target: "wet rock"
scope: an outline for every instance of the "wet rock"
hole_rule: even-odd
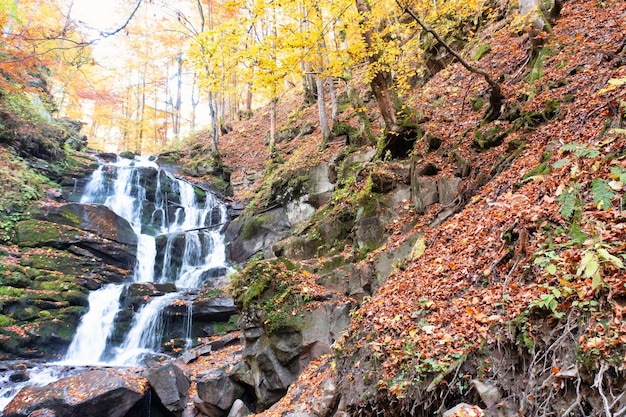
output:
[[[36,219],[78,228],[95,234],[102,238],[126,245],[133,246],[137,246],[137,236],[128,222],[103,205],[70,203],[63,205],[53,205],[41,204],[31,211],[32,218]]]
[[[28,415],[28,417],[58,417],[58,415],[54,410],[48,409],[41,409],[33,412]]]
[[[121,298],[122,305],[126,308],[133,308],[136,312],[144,305],[148,303],[153,297],[161,296],[167,293],[177,292],[174,284],[163,284],[146,282],[144,283],[134,283],[129,285],[125,290]]]
[[[180,417],[185,409],[187,401],[190,384],[189,380],[182,370],[173,363],[169,363],[161,367],[154,369],[149,369],[145,375],[152,388],[165,408],[175,416]]]
[[[95,156],[99,159],[106,162],[116,162],[118,158],[118,155],[114,153],[99,153]]]
[[[230,378],[224,369],[212,370],[198,376],[197,387],[197,399],[194,399],[196,407],[203,413],[210,417],[221,417],[227,415],[234,402],[242,396],[244,392],[244,388],[239,384]]]
[[[193,303],[193,309],[192,309],[194,320],[198,320],[208,322],[213,321],[218,322],[223,321],[227,321],[229,317],[237,313],[234,301],[232,297],[222,296],[206,298],[197,299]]]
[[[9,377],[9,381],[14,382],[24,382],[29,380],[30,378],[27,365],[24,363],[20,363],[22,364],[17,364],[15,368],[15,372],[10,375]]]
[[[74,376],[67,377],[43,387],[31,386],[23,388],[4,410],[4,417],[26,417],[30,415],[54,415],[58,417],[88,416],[93,417],[123,417],[137,403],[142,400],[149,391],[149,387],[146,379],[131,373],[118,370],[108,369],[106,370],[90,370]]]

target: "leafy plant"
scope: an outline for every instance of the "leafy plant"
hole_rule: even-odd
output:
[[[562,295],[561,290],[555,287],[548,287],[550,292],[546,294],[541,294],[540,299],[535,301],[531,302],[530,307],[532,308],[534,307],[550,311],[555,317],[560,318],[564,316],[564,313],[557,310],[559,304],[559,300]]]
[[[560,150],[573,153],[576,157],[581,158],[590,158],[592,159],[597,157],[600,155],[600,151],[598,149],[577,143],[578,142],[572,142],[562,146]]]
[[[557,200],[560,205],[560,214],[564,219],[569,220],[573,218],[575,214],[580,212],[582,209],[583,202],[580,196],[580,192],[582,185],[578,183],[575,183],[566,188],[558,197]]]
[[[592,192],[594,203],[598,208],[607,209],[612,208],[612,200],[615,196],[615,194],[608,183],[609,182],[599,178],[595,178],[592,183]]]
[[[592,290],[596,291],[602,287],[604,283],[602,277],[600,267],[602,263],[610,263],[620,269],[625,269],[624,264],[621,259],[609,253],[605,246],[601,244],[595,244],[594,246],[586,251],[580,262],[575,275],[585,278],[589,278],[592,279]]]

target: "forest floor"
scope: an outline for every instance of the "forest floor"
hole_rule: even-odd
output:
[[[435,204],[422,215],[407,207],[401,223],[415,226],[390,228],[388,244],[379,250],[389,250],[415,231],[422,233],[420,255],[402,265],[356,313],[345,337],[336,343],[334,359],[322,359],[323,374],[309,369],[284,399],[265,415],[283,415],[304,399],[320,397],[323,377],[337,379],[345,408],[354,414],[369,415],[384,408],[408,414],[419,401],[424,414],[436,412],[445,402],[443,387],[455,398],[467,398],[468,380],[478,378],[497,380],[507,398],[514,398],[519,411],[527,414],[560,413],[617,415],[626,409],[619,390],[609,393],[611,384],[624,384],[623,371],[626,364],[626,321],[622,320],[626,304],[626,221],[624,195],[626,188],[626,12],[621,1],[572,0],[565,3],[561,16],[544,36],[542,49],[532,56],[528,33],[515,28],[511,18],[489,24],[463,52],[466,57],[483,44],[491,48],[476,64],[501,80],[506,103],[501,119],[484,124],[482,107],[476,104],[487,97],[487,84],[455,61],[408,95],[404,102],[418,115],[423,129],[444,142],[438,150],[430,151],[424,141],[418,141],[411,157],[436,166],[442,175],[454,176],[459,156],[472,167],[459,196],[457,214],[435,228],[431,224],[445,207]],[[224,164],[233,170],[233,179],[253,171],[262,172],[270,161],[265,136],[270,127],[267,110],[262,108],[249,120],[232,123],[233,130],[222,138],[220,149]],[[347,146],[338,140],[321,152],[318,128],[311,134],[277,144],[280,156],[295,169],[329,159]],[[531,362],[520,373],[535,372],[522,384],[515,371],[503,371],[496,359],[475,362],[473,371],[462,368],[459,361],[492,353],[507,344]],[[298,96],[281,100],[277,126],[316,124],[317,106],[304,106]],[[482,149],[474,139],[489,132],[503,132],[498,144]],[[262,177],[248,189],[239,191],[233,198],[248,201],[262,181]],[[564,376],[571,352],[576,353],[578,374]],[[354,112],[346,110],[341,120],[355,124]],[[576,387],[582,380],[587,398]],[[372,116],[373,123],[380,131],[380,120]],[[301,391],[309,386],[308,398]]]

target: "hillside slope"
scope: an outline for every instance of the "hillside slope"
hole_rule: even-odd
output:
[[[408,160],[372,163],[356,173],[356,181],[339,185],[331,201],[319,211],[340,206],[366,187],[368,175],[377,170],[403,170],[400,181],[412,179],[412,205],[400,204],[401,217],[387,227],[388,242],[360,262],[350,245],[338,249],[343,258],[367,266],[379,252],[392,253],[411,236],[419,236],[408,259],[394,263],[394,271],[371,298],[365,297],[344,337],[336,342],[334,356],[324,358],[302,376],[285,399],[265,414],[284,415],[296,411],[309,415],[434,415],[465,401],[482,407],[491,415],[622,415],[626,403],[623,399],[626,329],[622,314],[626,304],[626,222],[624,196],[626,173],[625,35],[626,17],[622,1],[568,1],[550,31],[541,35],[541,48],[533,50],[528,34],[515,24],[513,8],[502,21],[492,22],[462,53],[470,58],[480,49],[488,51],[477,64],[501,80],[506,103],[500,119],[486,124],[482,119],[488,88],[481,78],[454,62],[406,98],[426,134],[416,145]],[[252,170],[260,173],[267,165],[268,154],[262,146],[263,114],[258,114],[250,121],[234,125],[234,131],[223,138],[223,161],[238,177]],[[319,154],[319,132],[278,144],[284,164],[278,168],[282,176],[294,175],[302,164],[329,160],[352,149],[338,142]],[[462,179],[451,204],[420,207],[419,176]],[[295,100],[283,106],[282,124],[314,123],[314,108],[290,107]],[[304,261],[315,271],[328,260],[319,257]],[[246,184],[255,191],[263,178],[251,175]],[[310,225],[293,232],[300,236],[319,230]],[[242,186],[235,197],[255,198]],[[342,119],[354,123],[348,110]],[[245,135],[247,147],[237,146]],[[373,121],[377,112],[370,105]]]

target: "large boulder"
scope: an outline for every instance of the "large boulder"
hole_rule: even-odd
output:
[[[317,282],[325,287],[354,298],[360,302],[366,297],[373,295],[389,276],[394,269],[406,262],[416,259],[419,245],[423,243],[421,232],[412,233],[405,241],[375,254],[369,262],[343,265],[343,259],[339,258],[337,263],[342,266],[338,269],[331,258],[325,270],[320,272]]]
[[[291,229],[291,224],[288,219],[284,208],[279,207],[251,217],[246,219],[240,217],[229,224],[225,233],[225,237],[227,244],[227,253],[230,261],[234,263],[243,263],[252,257],[258,254],[263,254],[265,258],[271,258],[275,256],[271,248],[275,243],[284,238],[288,235]]]
[[[211,322],[219,322],[226,321],[233,315],[237,313],[237,310],[233,298],[226,296],[217,296],[208,298],[200,297],[193,301],[193,306],[192,310],[194,321]]]
[[[20,247],[49,247],[61,249],[71,249],[75,254],[91,256],[99,261],[127,271],[131,270],[135,261],[136,245],[122,243],[104,238],[94,233],[82,230],[76,227],[40,220],[33,219],[20,222],[16,225],[16,241]]]
[[[187,404],[188,393],[190,385],[190,381],[180,368],[171,362],[163,366],[147,370],[145,375],[155,393],[164,407],[175,416],[180,417],[185,409]]]
[[[210,417],[221,417],[226,416],[236,400],[240,398],[245,392],[244,387],[232,379],[225,368],[210,370],[199,375],[196,385],[197,391],[197,398],[194,399],[195,406],[204,414]]]
[[[105,239],[129,246],[137,246],[137,236],[128,221],[119,216],[107,207],[103,205],[72,203],[62,205],[41,204],[31,211],[32,218],[59,224],[75,227],[95,234]]]
[[[4,410],[4,417],[26,417],[34,415],[53,415],[57,417],[72,417],[79,416],[102,417],[124,417],[139,401],[143,400],[150,389],[146,379],[130,371],[126,371],[110,369],[89,370],[80,374],[61,379],[46,386],[30,386],[23,388]]]
[[[329,294],[329,298],[302,313],[302,328],[287,328],[269,333],[253,314],[242,315],[242,338],[244,343],[243,360],[232,372],[232,378],[254,390],[260,408],[267,408],[284,396],[288,388],[298,377],[309,363],[320,356],[331,352],[331,346],[350,322],[349,313],[353,305],[350,299],[335,297]]]

